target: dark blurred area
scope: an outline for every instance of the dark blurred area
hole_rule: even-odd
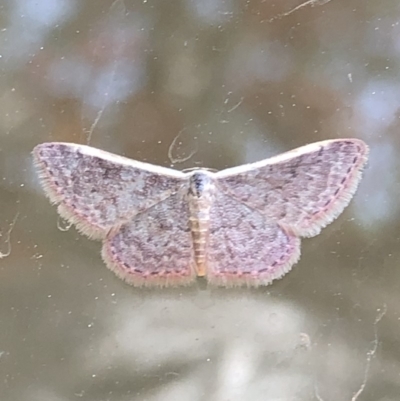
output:
[[[270,1],[197,0],[143,1],[70,0],[18,0],[0,3],[0,253],[0,399],[6,401],[100,401],[157,400],[258,401],[394,401],[400,399],[400,117],[400,2],[392,0]],[[356,196],[343,214],[315,238],[303,240],[301,261],[281,280],[268,287],[256,289],[213,289],[200,284],[189,288],[142,290],[127,286],[105,267],[100,255],[100,243],[91,241],[61,220],[44,195],[32,165],[31,150],[38,142],[65,141],[90,145],[142,161],[178,169],[202,166],[217,169],[256,161],[311,142],[340,137],[362,138],[371,148],[370,161]]]

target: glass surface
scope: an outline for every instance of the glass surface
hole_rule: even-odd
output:
[[[0,250],[4,256],[0,261],[0,394],[3,401],[134,401],[138,400],[289,401],[394,401],[400,398],[400,49],[400,2],[392,0],[273,1],[191,0],[173,1],[43,0],[17,0],[0,4]],[[127,286],[105,267],[100,255],[101,243],[87,239],[59,218],[40,187],[29,153],[37,143],[52,141],[80,142],[138,160],[181,170],[198,166],[220,169],[262,159],[311,142],[338,137],[363,138],[371,147],[370,160],[356,196],[343,214],[317,237],[302,241],[302,258],[289,274],[269,287],[255,289],[214,289],[200,281],[188,288],[143,290]]]

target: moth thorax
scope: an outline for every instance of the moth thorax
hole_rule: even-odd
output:
[[[200,224],[203,220],[208,222],[209,218],[209,213],[213,200],[214,192],[215,188],[214,184],[213,179],[207,172],[200,172],[198,171],[191,176],[190,181],[188,193],[188,198],[191,217],[191,220],[193,223]]]

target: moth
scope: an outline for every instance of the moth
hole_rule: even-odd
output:
[[[94,239],[102,240],[102,256],[107,266],[126,282],[135,286],[170,286],[191,284],[198,276],[205,276],[209,283],[221,286],[252,286],[267,285],[286,274],[300,257],[300,237],[314,237],[341,213],[350,201],[355,192],[368,156],[368,147],[363,141],[356,139],[335,139],[310,144],[265,160],[215,172],[201,168],[185,172],[136,161],[87,146],[70,143],[44,143],[34,147],[33,156],[44,189],[51,202],[57,204],[59,214],[77,227],[79,231]]]

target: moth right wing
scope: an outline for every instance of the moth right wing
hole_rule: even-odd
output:
[[[217,191],[210,212],[210,231],[207,252],[207,279],[211,284],[228,287],[245,285],[252,286],[268,285],[274,280],[279,278],[289,271],[298,260],[300,255],[300,238],[286,231],[276,222],[266,219],[262,213],[247,206],[221,191]]]
[[[368,147],[363,141],[356,139],[338,139],[314,143],[259,162],[220,171],[215,174],[218,188],[230,196],[262,214],[270,221],[278,222],[282,226],[296,235],[310,237],[318,234],[322,228],[334,220],[343,210],[347,206],[355,192],[361,177],[361,171],[367,161],[368,153]]]
[[[60,215],[77,226],[79,230],[90,237],[99,239],[104,238],[110,230],[120,227],[134,216],[150,208],[178,191],[188,180],[184,173],[170,169],[139,162],[87,146],[70,143],[60,143],[55,142],[39,144],[33,151],[34,160],[40,176],[42,185],[51,201],[58,205],[58,211]]]

